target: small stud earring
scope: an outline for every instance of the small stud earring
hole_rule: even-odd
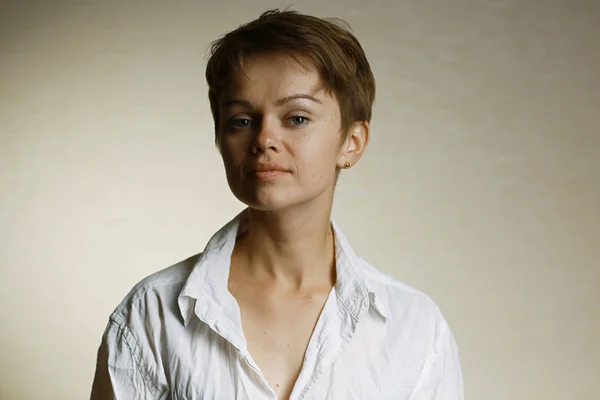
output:
[[[348,162],[347,161],[344,165],[345,168],[350,168],[351,166],[352,165]]]

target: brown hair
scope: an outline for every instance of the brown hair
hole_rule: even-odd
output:
[[[244,57],[264,53],[274,53],[289,56],[306,68],[306,61],[318,70],[328,94],[333,94],[337,100],[340,108],[342,124],[342,132],[346,133],[351,125],[357,121],[370,121],[375,93],[375,80],[368,61],[359,42],[350,31],[346,23],[338,19],[323,19],[293,11],[280,11],[276,9],[265,12],[257,19],[241,26],[212,43],[206,71],[206,77],[209,89],[208,93],[215,126],[215,140],[218,145],[219,101],[222,93],[230,87],[232,75],[241,70]]]

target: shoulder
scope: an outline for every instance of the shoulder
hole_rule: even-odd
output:
[[[150,318],[157,313],[167,313],[172,314],[176,312],[177,308],[177,299],[184,285],[197,261],[203,253],[199,253],[154,273],[144,278],[135,285],[133,287],[111,314],[110,319],[112,322],[123,323],[132,322],[131,320],[137,318]]]
[[[166,338],[165,327],[176,327],[181,324],[181,317],[177,303],[178,296],[189,275],[201,254],[198,254],[163,269],[144,278],[133,287],[111,314],[104,332],[98,356],[99,362],[111,369],[117,380],[113,384],[120,385],[119,390],[128,393],[130,389],[143,394],[147,397],[157,398],[165,391],[167,379],[161,366],[161,360],[168,356],[168,347],[164,345]]]
[[[401,346],[410,343],[411,349],[422,355],[422,359],[427,361],[428,366],[442,354],[454,360],[458,360],[455,340],[449,324],[437,303],[427,294],[383,272],[361,259],[363,275],[366,283],[375,296],[375,303],[380,302],[385,314],[387,329],[391,342]],[[392,343],[389,348],[393,348]]]
[[[431,296],[416,288],[403,282],[389,274],[382,271],[360,257],[357,257],[359,261],[364,278],[367,285],[383,305],[388,314],[389,319],[406,321],[406,319],[411,319],[421,321],[429,326],[434,325],[445,325],[446,321],[437,303],[433,300]]]

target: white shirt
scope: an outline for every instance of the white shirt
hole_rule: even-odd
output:
[[[242,217],[242,212],[214,235],[203,252],[146,278],[136,285],[111,315],[98,354],[98,361],[91,399],[159,399],[186,400],[277,399],[248,350],[242,327],[238,303],[228,290],[228,278],[231,256]],[[457,346],[447,323],[437,306],[428,296],[379,271],[354,254],[347,240],[336,224],[332,221],[335,240],[336,268],[336,283],[326,302],[309,343],[300,373],[289,399],[342,400],[358,399],[373,400],[463,400],[463,386]]]

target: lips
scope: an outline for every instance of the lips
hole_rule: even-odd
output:
[[[289,172],[289,170],[280,165],[276,163],[259,163],[261,164],[257,164],[250,168],[251,173],[262,172]]]
[[[260,163],[252,165],[249,169],[249,175],[256,179],[260,181],[270,181],[282,175],[289,173],[290,171],[279,164],[275,163]]]

